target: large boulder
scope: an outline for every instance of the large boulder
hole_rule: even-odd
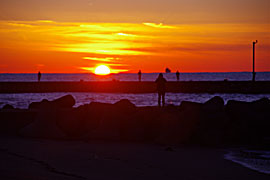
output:
[[[244,143],[248,142],[251,137],[250,134],[251,129],[250,122],[252,121],[252,117],[254,117],[254,112],[252,109],[252,105],[250,102],[231,100],[229,100],[226,105],[225,108],[226,112],[230,119],[230,125],[228,130],[227,137],[231,144],[232,143],[240,143],[238,142]]]
[[[261,99],[251,102],[252,103],[252,107],[254,114],[254,116],[252,120],[251,121],[251,126],[256,130],[254,130],[261,138],[270,137],[270,133],[269,129],[270,125],[270,100],[267,98],[261,98]]]
[[[113,107],[113,111],[112,116],[116,124],[118,124],[120,139],[123,140],[135,140],[137,139],[135,134],[137,134],[139,125],[140,125],[140,119],[137,119],[136,116],[138,115],[136,106],[127,99],[122,99],[114,104]]]
[[[228,120],[228,118],[224,110],[224,101],[221,97],[217,96],[215,96],[209,100],[204,103],[203,106],[200,120],[198,124],[198,128],[196,132],[193,137],[196,143],[212,145],[213,144],[218,144],[223,143],[226,130],[226,124]]]
[[[41,112],[40,110],[33,122],[23,128],[19,131],[19,135],[24,136],[22,137],[40,138],[59,139],[61,139],[65,137],[65,135],[60,129],[57,124],[57,112],[52,110],[42,110]]]
[[[15,108],[11,105],[7,104],[3,106],[2,109],[13,109]]]
[[[179,108],[180,108],[180,110],[184,111],[188,110],[186,111],[192,111],[190,112],[194,111],[197,112],[201,111],[201,110],[203,106],[203,104],[201,103],[186,101],[182,101]]]
[[[114,105],[115,111],[119,112],[120,113],[128,113],[126,114],[134,112],[136,110],[136,106],[127,99],[121,99],[121,100],[115,103]]]
[[[226,138],[226,132],[228,128],[229,119],[225,111],[217,111],[211,112],[203,111],[197,128],[196,133],[194,133],[193,139],[195,143],[211,145],[216,145],[224,143],[224,142]]]
[[[233,100],[229,100],[226,105],[226,107],[225,107],[227,112],[230,113],[237,113],[239,114],[247,111],[252,110],[252,104],[249,102],[241,101]]]
[[[197,103],[193,102],[183,101],[180,106],[180,112],[179,116],[180,120],[179,130],[181,139],[181,142],[187,142],[203,144],[218,144],[223,142],[224,135],[226,130],[226,123],[228,120],[227,116],[224,110],[224,101],[220,96],[215,96],[203,104],[201,103]]]
[[[180,142],[185,143],[190,142],[192,139],[198,128],[198,124],[201,120],[202,116],[202,110],[203,104],[194,102],[184,101],[183,101],[180,106],[179,121],[179,138]]]
[[[212,98],[204,103],[203,108],[206,111],[222,111],[224,108],[224,101],[220,96],[216,96]]]
[[[138,110],[136,113],[132,113],[130,116],[126,116],[120,123],[120,136],[121,140],[130,141],[145,141],[145,132],[147,131],[143,120],[142,118],[143,114]]]
[[[119,119],[115,116],[116,113],[113,107],[114,105],[112,104],[95,102],[91,102],[86,108],[88,109],[88,116],[89,118],[86,125],[90,128],[94,124],[95,128],[88,132],[88,133],[85,137],[85,138],[90,139],[111,140],[118,140],[120,139],[119,126]]]
[[[40,102],[34,102],[30,103],[28,109],[37,109],[46,107],[50,107],[50,103],[49,105],[50,102],[46,99],[44,99]]]
[[[50,108],[48,109],[63,108],[72,108],[75,104],[75,100],[73,96],[69,95],[65,95],[65,96],[59,98],[52,101],[48,101],[47,99],[44,99],[40,102],[33,102],[29,105],[29,109],[43,109]]]
[[[250,111],[251,112],[269,112],[270,110],[270,100],[267,98],[261,98],[261,99],[250,102],[240,101],[233,100],[229,100],[226,106],[226,110],[229,112],[237,112],[242,113]]]
[[[137,109],[136,110],[136,106],[126,99],[124,99],[112,104],[98,103],[94,102],[89,105],[88,109],[91,113],[91,121],[93,120],[94,122],[98,120],[98,124],[96,129],[95,129],[90,133],[88,135],[89,138],[97,139],[110,140],[126,140],[137,139],[133,136],[132,132],[136,133],[135,126],[137,126],[137,120],[141,120],[135,118]]]
[[[159,137],[160,133],[160,117],[163,112],[162,111],[159,107],[153,107],[147,106],[149,107],[137,107],[137,112],[133,115],[134,117],[133,119],[128,121],[129,125],[131,123],[133,123],[132,129],[133,133],[135,130],[136,136],[137,139],[141,139],[142,141],[151,142],[155,140]],[[131,132],[131,128],[126,128],[126,132],[128,133]]]
[[[178,111],[175,106],[175,111],[173,111],[172,106],[171,108],[166,110],[160,114],[158,120],[160,125],[159,126],[159,135],[155,142],[162,144],[176,144],[180,143],[185,142],[186,138],[186,133],[185,128],[190,128],[180,120],[185,120],[183,119],[179,120],[179,111]]]
[[[88,116],[87,111],[85,108],[77,107],[79,108],[67,109],[59,110],[57,113],[57,124],[62,131],[66,134],[68,138],[76,139],[84,137],[87,133],[93,129],[94,127],[89,125],[88,121],[92,121],[91,117]]]
[[[7,110],[0,110],[0,134],[4,134],[17,135],[18,131],[22,128],[34,121],[34,120],[36,116],[36,112],[28,110],[14,109],[9,109]]]
[[[71,95],[66,95],[64,96],[59,98],[52,101],[53,106],[61,108],[72,108],[75,104],[76,103],[74,97]]]
[[[228,101],[226,107],[226,111],[231,120],[230,129],[229,133],[226,137],[231,137],[231,139],[237,142],[246,143],[257,143],[261,141],[265,136],[270,136],[269,129],[270,124],[269,120],[270,118],[270,114],[269,99],[264,98],[251,102],[238,101],[232,100]]]
[[[262,112],[264,111],[269,112],[270,110],[270,100],[267,98],[262,98],[258,100],[252,102],[252,106],[253,110]]]

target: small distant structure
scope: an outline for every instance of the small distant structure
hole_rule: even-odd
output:
[[[165,69],[165,73],[171,73],[171,71],[168,67]]]
[[[38,75],[38,82],[40,82],[41,78],[41,72],[39,70]]]
[[[252,80],[254,82],[255,82],[255,78],[256,74],[255,69],[255,44],[259,43],[258,42],[258,40],[257,40],[253,42],[253,70],[252,75],[253,73]]]
[[[176,72],[176,76],[178,82],[180,79],[180,74],[178,70]]]
[[[115,79],[113,77],[112,82],[119,82],[121,80]]]
[[[140,83],[141,81],[141,77],[142,73],[140,69],[138,73],[138,79]]]

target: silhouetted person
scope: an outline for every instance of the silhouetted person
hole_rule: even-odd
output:
[[[41,76],[40,70],[38,73],[38,82],[40,82]]]
[[[161,106],[161,97],[162,99],[162,106],[166,105],[165,104],[165,100],[166,84],[167,80],[164,78],[162,73],[161,72],[155,82],[157,83],[158,100],[158,105]]]
[[[139,70],[138,75],[139,82],[141,82],[141,73],[142,75],[141,70]]]
[[[178,82],[180,78],[180,74],[178,70],[177,69],[176,76]]]

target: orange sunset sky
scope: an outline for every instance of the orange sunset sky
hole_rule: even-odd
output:
[[[256,45],[256,71],[270,71],[270,0],[135,0],[9,0],[0,0],[0,73],[35,73],[39,70],[44,73],[71,73],[92,72],[93,68],[101,64],[109,66],[113,72],[127,72],[136,73],[140,69],[144,72],[162,72],[167,66],[173,71],[179,70],[183,72],[223,72],[252,71],[252,41],[256,40],[260,41]]]

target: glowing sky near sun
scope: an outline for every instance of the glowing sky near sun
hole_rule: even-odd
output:
[[[168,66],[174,71],[179,70],[183,72],[213,72],[236,71],[251,71],[252,40],[260,40],[256,47],[256,70],[261,71],[270,71],[270,0],[240,0],[236,1],[230,0],[169,0],[165,1],[159,0],[141,1],[117,0],[113,1],[105,0],[63,0],[55,1],[49,0],[45,1],[37,0],[10,0],[0,2],[0,73],[17,72],[15,73],[40,71],[45,72],[72,73],[93,71],[99,64],[107,65],[113,73],[122,72],[136,72],[140,69],[144,72],[161,72]]]

